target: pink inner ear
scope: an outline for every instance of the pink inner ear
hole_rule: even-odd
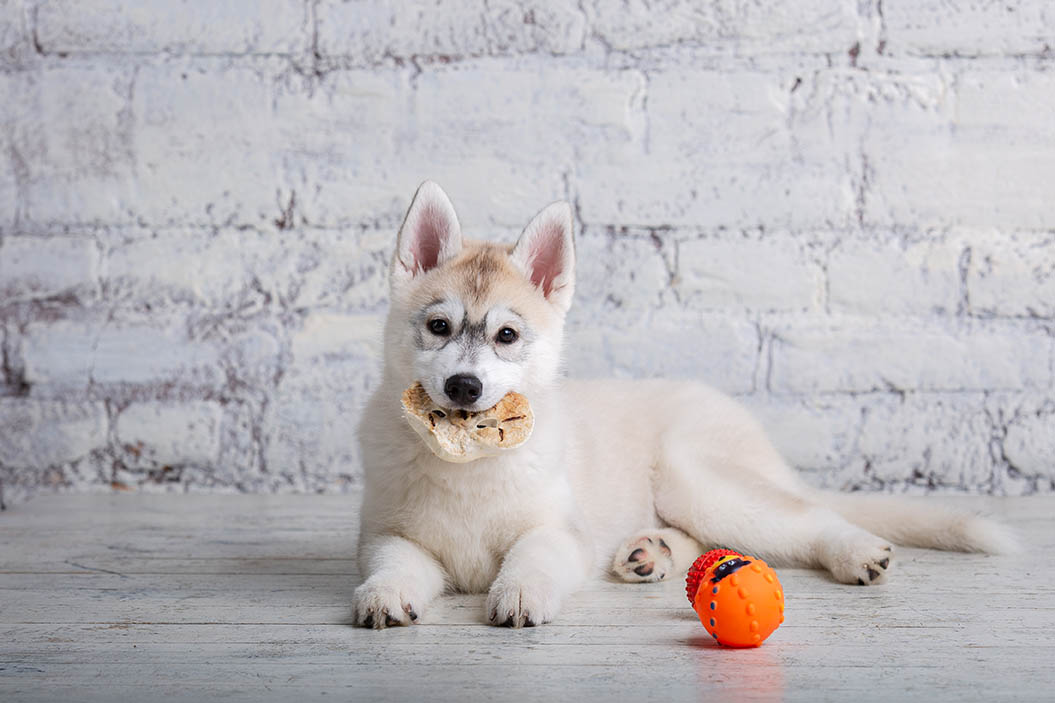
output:
[[[418,268],[424,272],[436,267],[445,237],[449,235],[442,215],[433,208],[428,206],[422,214],[417,226],[411,248],[411,252]]]
[[[557,223],[547,223],[538,233],[530,251],[529,259],[531,272],[530,277],[533,284],[541,288],[545,296],[549,296],[553,289],[554,280],[561,275],[563,268],[565,243],[561,226]]]

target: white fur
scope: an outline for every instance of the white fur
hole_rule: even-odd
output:
[[[890,497],[827,494],[807,488],[773,448],[754,419],[732,399],[702,384],[670,381],[563,381],[557,373],[563,321],[574,285],[571,209],[562,204],[548,207],[531,222],[511,256],[519,271],[539,284],[539,296],[557,312],[555,327],[542,317],[523,321],[537,335],[524,359],[514,365],[488,358],[467,369],[414,348],[408,324],[415,312],[408,288],[421,272],[405,260],[417,235],[404,224],[393,266],[392,308],[386,329],[384,381],[369,402],[360,434],[366,466],[359,558],[366,581],[355,592],[355,622],[376,627],[412,623],[444,589],[487,593],[484,620],[517,627],[554,619],[565,596],[590,575],[607,571],[631,582],[680,577],[702,549],[725,545],[782,565],[805,565],[826,568],[838,582],[868,584],[882,583],[892,565],[892,541],[935,548],[996,551],[1013,548],[1013,537],[997,524],[935,505]],[[434,399],[442,396],[442,376],[467,370],[479,373],[495,394],[514,389],[528,395],[537,423],[529,443],[509,453],[464,464],[449,464],[435,457],[399,415],[398,400],[404,388],[424,375],[436,377],[425,386]],[[420,189],[406,221],[413,226],[420,206],[448,219],[425,230],[442,233],[439,266],[461,251],[461,236],[452,206],[437,185],[427,184]],[[486,314],[505,319],[510,311],[499,303]]]

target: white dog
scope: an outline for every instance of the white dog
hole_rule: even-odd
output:
[[[568,203],[554,203],[538,213],[513,247],[463,239],[454,207],[438,185],[428,181],[418,189],[401,228],[390,271],[391,303],[385,330],[383,380],[368,404],[360,432],[365,468],[365,491],[358,556],[365,582],[355,591],[355,623],[376,628],[411,624],[444,589],[488,593],[483,617],[494,625],[530,626],[554,619],[564,598],[599,566],[629,582],[646,582],[681,576],[703,549],[722,544],[780,564],[822,567],[841,583],[880,584],[892,568],[893,543],[944,549],[998,552],[1014,548],[1010,534],[1000,524],[909,499],[825,493],[804,486],[742,406],[714,389],[695,383],[660,381],[565,381],[559,373],[564,319],[572,300],[574,281],[573,218]],[[537,417],[533,435],[522,447],[468,463],[449,463],[437,458],[401,416],[400,396],[418,380],[434,401],[447,408],[474,411],[490,408],[511,389],[526,395]]]

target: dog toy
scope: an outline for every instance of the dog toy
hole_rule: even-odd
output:
[[[686,578],[686,592],[704,627],[720,645],[732,647],[758,647],[784,620],[784,599],[782,587],[774,571],[762,560],[725,549],[716,549],[701,555],[691,567]]]
[[[533,428],[533,414],[527,399],[519,393],[509,392],[492,408],[477,412],[444,409],[434,403],[420,383],[416,383],[402,393],[402,405],[405,419],[437,457],[449,462],[464,463],[486,456],[494,456],[505,450],[521,446],[529,438]]]

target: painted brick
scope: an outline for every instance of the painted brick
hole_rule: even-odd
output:
[[[669,376],[705,379],[755,405],[782,451],[818,485],[894,491],[967,490],[1014,494],[1054,490],[1047,430],[1053,384],[1052,231],[1055,75],[1047,64],[1051,2],[976,3],[753,0],[729,3],[480,0],[436,5],[425,0],[223,2],[191,14],[176,2],[0,0],[0,325],[5,355],[0,398],[30,419],[30,438],[0,438],[23,465],[0,464],[5,491],[106,489],[113,479],[144,490],[343,490],[361,479],[355,424],[380,368],[380,329],[387,293],[385,273],[399,223],[417,183],[430,176],[449,190],[468,237],[510,241],[541,206],[562,197],[574,201],[579,226],[577,302],[568,324],[568,362],[573,376]],[[118,442],[96,402],[130,413],[153,440],[138,457]]]
[[[90,298],[98,291],[99,252],[93,239],[80,237],[47,238],[7,236],[0,243],[0,303],[69,294]]]
[[[889,397],[865,412],[858,448],[865,463],[858,476],[844,478],[847,482],[839,488],[874,488],[894,484],[926,489],[993,485],[993,467],[989,451],[989,426],[985,410],[985,400],[982,394],[963,393],[945,396],[932,394],[910,394],[903,398]]]
[[[688,306],[709,309],[744,309],[762,311],[817,310],[822,302],[824,285],[822,268],[812,260],[804,237],[770,236],[760,239],[732,233],[718,237],[710,237],[678,242],[677,271],[673,286],[681,301]]]
[[[361,402],[350,398],[346,404],[331,394],[321,396],[309,393],[281,389],[276,393],[274,404],[269,407],[263,423],[267,437],[263,456],[268,475],[277,476],[298,490],[333,490],[341,485],[357,482],[361,474],[361,459],[356,433],[361,416]]]
[[[982,393],[931,393],[905,394],[875,393],[851,397],[844,395],[801,396],[793,395],[749,396],[743,400],[757,414],[779,450],[795,466],[804,470],[804,479],[819,487],[840,490],[871,490],[913,493],[972,490],[976,487],[999,491],[1007,472],[992,463],[990,444],[991,431],[986,398]]]
[[[123,323],[96,318],[85,320],[36,321],[28,325],[22,343],[22,354],[27,382],[34,385],[34,392],[61,392],[74,389],[84,389],[93,384],[141,384],[215,387],[222,382],[218,366],[219,352],[213,344],[187,338],[185,331],[174,325],[164,327],[143,322]]]
[[[1055,23],[1055,7],[1047,0],[1021,0],[1017,2],[947,2],[943,0],[883,0],[882,9],[886,40],[885,53],[921,56],[997,56],[1011,54],[1042,54],[1051,49]]]
[[[296,485],[334,486],[352,481],[359,474],[361,461],[355,434],[363,405],[379,377],[380,359],[381,319],[373,316],[345,315],[320,311],[308,316],[291,340],[291,361],[262,424],[267,440],[264,455],[268,473],[284,475]]]
[[[217,306],[233,301],[251,282],[246,259],[252,255],[252,244],[258,238],[237,230],[221,230],[213,232],[197,229],[163,230],[151,237],[124,241],[107,251],[105,281],[108,299],[141,305],[146,304],[157,306],[186,302]]]
[[[574,377],[589,378],[612,376],[619,378],[663,377],[702,380],[728,393],[747,393],[755,390],[755,374],[758,361],[759,339],[755,325],[732,317],[685,310],[665,309],[629,322],[613,315],[599,323],[597,319],[569,321],[565,347],[569,374]]]
[[[642,77],[637,72],[566,68],[552,63],[535,61],[515,69],[502,68],[490,62],[446,67],[423,73],[416,81],[413,119],[403,153],[419,174],[424,163],[439,182],[466,183],[451,195],[465,226],[502,226],[523,228],[534,213],[550,202],[568,196],[565,175],[576,169],[588,149],[603,150],[614,141],[618,143],[640,128],[632,103],[642,87]],[[467,138],[472,146],[468,153],[462,139]],[[524,179],[526,173],[538,173],[538,178]]]
[[[1055,490],[1055,445],[1052,441],[1053,431],[1055,427],[1055,403],[1049,395],[1023,399],[1011,399],[993,398],[994,402],[1002,406],[994,415],[1002,418],[1003,435],[999,447],[1007,464],[1007,476],[1003,483],[1001,492],[1020,494]],[[999,426],[995,434],[1000,438]]]
[[[427,0],[399,0],[395,2],[379,0],[324,0],[318,7],[318,46],[323,55],[348,57],[358,64],[378,63],[390,59],[408,60],[419,57],[441,57],[446,61],[461,57],[533,52],[562,54],[574,51],[582,45],[585,28],[585,18],[575,2],[569,0],[516,2],[512,0],[499,0],[451,3],[440,6]]]
[[[0,235],[13,230],[16,222],[21,217],[20,192],[20,177],[25,174],[26,165],[20,152],[14,148],[11,136],[7,130],[0,130]],[[0,74],[0,97],[5,98],[5,102],[11,98],[10,85],[15,82],[8,75]],[[8,120],[9,116],[0,111],[0,124]]]
[[[741,399],[761,423],[774,445],[789,463],[813,479],[846,466],[857,457],[857,442],[861,430],[863,411],[874,401],[843,396],[793,396],[768,394],[747,396]]]
[[[1055,194],[1049,174],[1055,159],[1055,123],[1046,118],[1055,110],[1055,74],[1006,70],[992,73],[965,72],[950,82],[938,75],[885,75],[859,93],[860,109],[868,123],[863,145],[868,183],[862,215],[869,224],[913,226],[921,228],[957,225],[1047,229],[1055,226],[1055,216],[1044,206]]]
[[[252,401],[232,400],[224,402],[219,434],[219,454],[216,461],[202,466],[202,471],[208,478],[207,485],[220,490],[265,490],[266,476],[262,470],[261,448],[267,438],[258,429],[261,412]]]
[[[290,53],[307,50],[310,36],[306,3],[296,0],[272,0],[205,3],[191,7],[168,0],[138,0],[133,7],[120,0],[58,0],[38,4],[36,11],[36,41],[45,53],[74,54],[81,52],[246,54],[255,53]]]
[[[221,409],[216,402],[198,402],[170,403],[152,402],[134,403],[126,408],[117,416],[115,428],[116,439],[126,451],[138,460],[162,465],[193,464],[211,464],[216,461],[219,451],[219,440]]]
[[[222,336],[224,343],[220,358],[230,384],[233,380],[254,391],[254,395],[272,393],[279,378],[285,373],[285,357],[284,350],[288,333],[278,322],[265,316],[257,316],[247,320],[237,319],[232,330],[225,330],[213,336]]]
[[[853,173],[846,168],[849,145],[834,136],[843,133],[842,114],[833,104],[817,104],[809,76],[737,71],[664,70],[649,73],[646,85],[631,104],[640,106],[642,128],[598,143],[582,145],[574,183],[580,195],[582,215],[586,222],[736,228],[807,228],[849,224],[854,210]],[[793,90],[796,81],[807,84]]]
[[[750,54],[784,52],[797,54],[832,53],[848,49],[857,40],[858,20],[856,3],[849,0],[808,0],[792,3],[770,0],[724,3],[701,3],[690,0],[669,0],[658,4],[644,0],[615,3],[604,0],[592,0],[589,4],[593,33],[612,49],[627,50],[675,45],[702,46],[708,50]]]
[[[18,97],[7,105],[12,125],[10,148],[19,174],[22,201],[19,206],[25,220],[45,226],[54,223],[108,223],[126,220],[135,191],[134,145],[129,101],[134,73],[131,67],[77,62],[71,62],[34,71],[18,72],[8,86],[8,90]]]
[[[273,201],[271,220],[280,216],[279,208],[287,208],[294,192],[294,222],[335,227],[352,226],[382,220],[398,228],[411,195],[433,165],[419,162],[408,163],[399,155],[409,134],[413,111],[411,90],[405,73],[357,70],[329,73],[316,89],[309,92],[294,80],[281,85],[274,95],[276,134],[271,142],[264,134],[256,147],[262,152],[275,151],[275,158],[285,165],[284,174],[288,187]]]
[[[28,49],[29,41],[26,22],[24,0],[0,0],[0,66],[5,62],[15,62]]]
[[[635,73],[574,69],[532,60],[529,66],[516,68],[479,62],[433,67],[416,76],[412,88],[401,75],[360,71],[335,71],[317,92],[285,91],[278,98],[278,121],[282,129],[283,162],[299,165],[287,173],[288,186],[296,190],[298,207],[308,222],[335,227],[382,221],[396,229],[417,185],[428,177],[446,186],[466,230],[486,227],[523,228],[537,208],[568,195],[565,175],[575,167],[577,145],[589,140],[599,148],[611,139],[621,139],[634,127],[627,119],[627,105],[642,83]],[[371,134],[370,140],[348,139],[348,134]]]
[[[135,202],[128,205],[139,217],[151,223],[184,225],[251,224],[270,230],[285,207],[288,191],[281,177],[282,163],[276,145],[282,143],[275,123],[272,81],[281,64],[263,60],[218,66],[213,61],[174,59],[140,67],[132,108],[136,143],[135,162],[138,176]]]
[[[877,320],[868,318],[843,318],[838,321],[822,321],[812,324],[789,325],[775,329],[770,370],[770,388],[777,392],[856,392],[878,390],[1022,390],[1048,387],[1051,382],[1052,339],[1043,328],[1029,324],[1001,323],[986,324],[954,320],[950,321]]]
[[[291,345],[293,377],[299,374],[307,380],[316,381],[326,385],[325,377],[311,378],[310,374],[323,368],[327,363],[344,359],[357,360],[368,357],[380,360],[382,321],[377,315],[348,315],[326,311],[316,311],[307,316],[299,330],[292,335]]]
[[[578,236],[575,246],[576,254],[576,296],[572,315],[577,319],[585,321],[591,319],[603,325],[608,316],[639,315],[643,312],[661,307],[669,296],[670,266],[672,243],[648,236],[631,236],[621,233],[588,230]]]
[[[108,422],[105,408],[102,403],[47,401],[26,398],[0,398],[0,464],[9,467],[32,467],[41,468],[77,460],[92,451],[106,447]]]
[[[248,273],[283,307],[294,308],[333,306],[343,310],[376,310],[387,302],[388,291],[387,270],[396,239],[396,232],[395,228],[365,231],[331,230],[309,230],[291,233],[287,236],[252,235],[254,240],[249,246],[254,253]]]
[[[1055,236],[1051,233],[1018,232],[1006,233],[991,231],[975,234],[971,239],[971,261],[967,280],[970,305],[973,312],[984,315],[1036,317],[1049,318],[1055,317]]]
[[[865,239],[847,237],[839,239],[829,253],[827,260],[827,275],[830,310],[837,313],[880,315],[888,314],[911,315],[952,314],[956,312],[961,300],[961,264],[967,244],[937,237],[913,241],[892,237],[872,237]]]

